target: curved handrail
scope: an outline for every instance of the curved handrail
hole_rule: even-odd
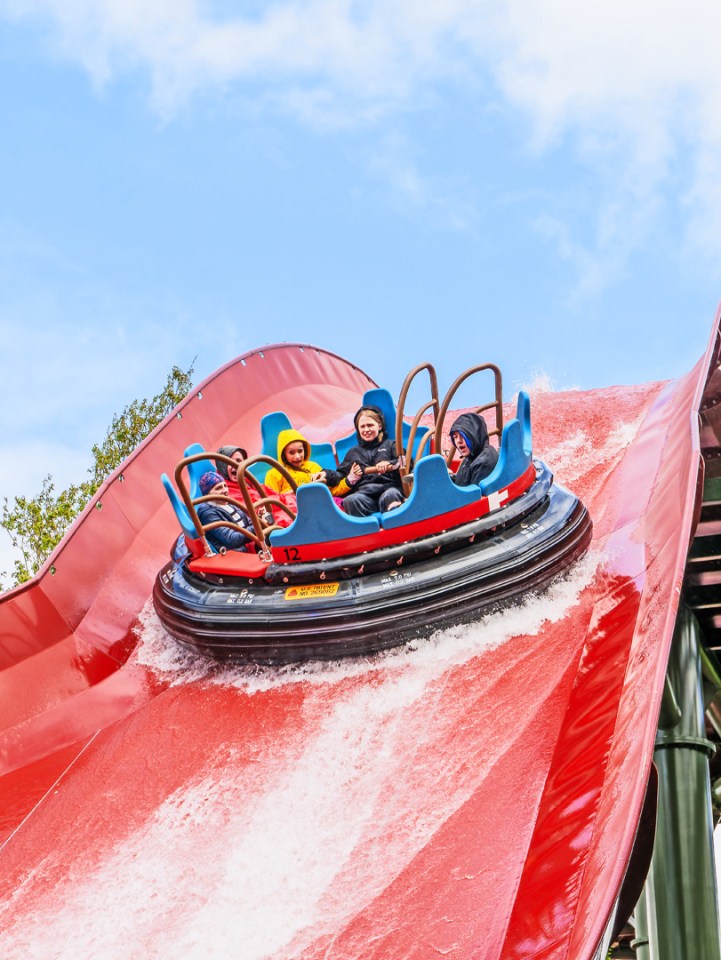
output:
[[[258,508],[268,506],[277,506],[294,519],[296,514],[278,498],[266,496],[263,486],[252,474],[246,474],[247,468],[259,459],[270,462],[282,472],[295,491],[296,485],[283,466],[272,459],[261,455],[239,462],[222,454],[202,451],[182,459],[175,467],[174,479],[207,555],[212,552],[205,533],[220,526],[226,526],[241,532],[251,540],[261,552],[263,559],[271,559],[266,537],[270,531],[278,528],[278,524],[264,525],[258,513]],[[219,460],[238,469],[238,485],[243,496],[243,505],[231,496],[204,496],[195,498],[191,497],[183,472],[189,464],[206,459]],[[196,505],[211,500],[216,500],[229,503],[246,512],[253,526],[253,531],[231,521],[214,521],[206,525],[201,522],[196,509]],[[247,489],[247,478],[261,496],[254,504]]]
[[[489,432],[489,436],[501,436],[503,429],[502,374],[499,367],[491,362],[470,367],[457,377],[447,392],[441,405],[441,409],[437,417],[434,443],[436,451],[442,451],[442,434],[446,414],[457,391],[463,382],[475,374],[490,369],[494,374],[495,392],[495,400],[475,408],[473,412],[480,414],[489,409],[494,409],[496,426]],[[446,456],[447,465],[453,461],[453,447]]]
[[[437,419],[439,412],[438,385],[435,369],[431,363],[426,362],[415,367],[406,375],[398,400],[396,416],[396,447],[399,457],[399,467],[401,478],[404,482],[406,477],[412,470],[412,455],[406,456],[403,441],[403,425],[405,404],[412,382],[418,374],[424,370],[428,370],[431,395],[431,399],[416,412],[411,425],[408,441],[407,449],[412,452],[421,418],[431,406]],[[425,444],[432,432],[430,431],[424,436],[415,459],[418,459]]]
[[[297,484],[284,465],[275,459],[264,454],[259,454],[240,462],[237,466],[237,481],[244,499],[246,509],[254,524],[260,526],[263,532],[264,549],[269,551],[266,540],[268,534],[280,526],[275,523],[262,527],[257,514],[257,508],[265,506],[277,506],[290,516],[293,521],[297,514],[278,497],[264,495],[265,489],[253,474],[248,472],[250,466],[258,462],[268,463],[273,468],[277,469],[289,484],[294,494],[297,490]],[[250,479],[255,488],[261,495],[260,499],[253,504],[247,489],[246,476]]]
[[[420,420],[427,410],[431,407],[435,407],[435,415],[438,416],[438,397],[430,401],[418,410],[411,425],[408,441],[408,447],[411,451],[413,448]],[[422,438],[415,455],[412,459],[416,461],[421,458],[423,449],[428,441],[433,437],[433,431],[429,429],[427,433]]]

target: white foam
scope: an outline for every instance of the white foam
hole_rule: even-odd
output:
[[[558,471],[561,482],[572,486],[577,480],[591,471],[600,463],[604,463],[604,473],[608,476],[614,463],[620,460],[621,455],[637,435],[643,421],[643,416],[639,416],[636,420],[618,425],[599,445],[595,445],[585,433],[579,430],[565,438],[562,442],[544,453],[543,459],[554,472]]]
[[[532,381],[520,384],[519,389],[528,393],[532,398],[541,394],[572,391],[579,391],[579,387],[574,385],[561,387],[554,381],[548,373],[542,370],[533,370],[531,374]]]
[[[466,717],[466,704],[444,697],[444,685],[455,669],[517,635],[536,635],[545,623],[566,617],[596,569],[599,557],[588,557],[543,593],[470,626],[440,630],[430,638],[368,660],[309,665],[285,670],[221,668],[184,653],[165,635],[150,609],[146,610],[138,659],[176,684],[221,684],[235,689],[238,697],[255,696],[280,685],[305,683],[304,729],[261,762],[234,764],[225,751],[220,761],[209,744],[208,768],[166,800],[143,827],[118,844],[104,864],[85,873],[81,862],[71,865],[72,883],[49,891],[31,877],[0,917],[0,952],[6,960],[100,960],[121,955],[126,960],[224,960],[228,958],[293,960],[319,935],[333,936],[393,880],[473,792],[509,745],[500,738],[488,744],[480,733],[476,755],[446,749]],[[512,703],[497,708],[513,711],[503,729],[534,723],[532,709],[519,718]],[[551,689],[558,679],[550,675],[539,680]]]
[[[201,681],[235,687],[250,693],[261,692],[286,683],[334,683],[343,678],[404,668],[408,663],[436,665],[446,668],[464,662],[518,634],[537,632],[546,621],[554,622],[563,615],[576,598],[580,588],[588,582],[599,563],[598,554],[589,554],[564,576],[560,577],[539,595],[531,592],[515,605],[480,619],[477,623],[446,628],[437,631],[426,639],[404,642],[397,647],[371,656],[345,659],[273,666],[254,665],[242,666],[218,663],[181,648],[163,628],[150,600],[142,612],[138,644],[133,657],[157,673],[171,685],[194,683]]]

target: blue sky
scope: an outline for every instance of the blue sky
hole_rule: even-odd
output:
[[[85,477],[91,447],[130,400],[158,392],[171,365],[194,366],[197,381],[245,350],[275,341],[307,341],[339,352],[397,393],[407,368],[429,359],[436,363],[443,388],[470,363],[492,360],[502,366],[508,395],[543,374],[556,387],[595,387],[677,377],[689,369],[704,350],[721,290],[721,70],[715,45],[721,14],[705,5],[611,0],[596,9],[562,0],[415,0],[231,2],[183,0],[0,0],[0,177],[0,338],[4,363],[0,386],[0,497],[37,492],[47,471],[62,485]]]

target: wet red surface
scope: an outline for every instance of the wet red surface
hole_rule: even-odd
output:
[[[316,415],[342,435],[369,379],[329,353],[284,346],[227,366],[188,401],[182,415],[157,432],[98,496],[104,508],[90,507],[35,583],[0,600],[0,782],[1,890],[0,941],[5,957],[37,955],[63,930],[69,955],[107,956],[108,943],[121,936],[124,957],[227,956],[236,910],[244,910],[244,957],[310,958],[591,958],[622,882],[650,765],[664,673],[694,510],[699,448],[694,426],[708,358],[680,382],[531,396],[534,449],[585,502],[594,520],[593,554],[564,598],[530,600],[528,608],[493,618],[470,639],[453,634],[391,658],[310,678],[265,679],[163,669],[153,657],[128,656],[141,611],[174,536],[174,521],[157,476],[175,463],[187,443],[258,445],[257,420],[265,413],[282,407],[301,431]],[[100,905],[107,895],[125,904],[121,918],[103,920]],[[219,906],[199,935],[193,918],[207,917],[214,900]],[[265,857],[264,891],[251,879]]]

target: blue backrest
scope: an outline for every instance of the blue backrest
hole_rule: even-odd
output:
[[[532,441],[530,403],[529,395],[524,391],[519,391],[517,402],[517,418],[521,424],[523,439],[523,450],[531,457],[533,452]]]
[[[283,411],[275,411],[262,416],[260,423],[261,435],[261,454],[275,458],[277,454],[277,442],[280,432],[293,427],[288,417]],[[264,482],[266,475],[271,468],[267,463],[259,462],[249,467],[249,471],[259,482]]]
[[[323,469],[330,470],[335,470],[337,466],[334,449],[332,444],[328,442],[311,443],[310,447],[311,455],[311,460],[319,464]]]
[[[408,498],[401,507],[381,514],[381,524],[384,529],[392,529],[408,524],[419,522],[438,515],[441,504],[444,511],[450,511],[480,500],[481,492],[478,485],[456,486],[450,478],[444,456],[437,454],[422,457],[415,466],[413,487]]]
[[[373,405],[379,408],[383,414],[386,424],[387,434],[392,440],[396,440],[396,406],[389,391],[384,388],[374,388],[365,392],[361,406]],[[355,429],[351,434],[336,441],[335,450],[339,464],[343,459],[348,451],[359,442]],[[414,456],[424,437],[430,430],[426,427],[420,427],[417,431],[413,446],[413,454]],[[406,449],[411,430],[411,425],[403,421],[403,445]]]
[[[262,445],[261,454],[277,459],[278,436],[283,430],[292,429],[292,425],[286,413],[279,410],[262,416],[260,423]],[[310,450],[311,460],[318,463],[323,469],[336,469],[335,455],[331,443],[310,443]],[[264,482],[266,475],[271,468],[268,464],[261,462],[251,466],[250,471],[260,482]]]
[[[190,496],[193,499],[202,495],[199,486],[200,477],[205,473],[210,471],[217,472],[216,466],[213,460],[209,459],[204,459],[190,463],[187,467],[190,482],[189,487]],[[192,443],[184,450],[184,457],[188,457],[200,453],[206,453],[205,448],[199,443]]]
[[[531,454],[526,452],[524,445],[524,436],[522,426],[518,419],[513,419],[504,426],[502,435],[498,461],[492,473],[480,482],[481,493],[486,496],[501,489],[522,475],[528,468],[532,461]]]
[[[161,480],[168,496],[181,528],[186,535],[193,539],[197,538],[198,534],[185,504],[181,499],[175,489],[167,474],[163,473],[161,476]]]
[[[395,441],[396,433],[396,406],[390,393],[386,388],[372,388],[364,393],[363,398],[363,405],[370,405],[378,407],[381,411],[385,419],[387,436],[391,439]]]
[[[347,452],[358,443],[358,439],[354,430],[353,433],[336,441],[335,446],[335,451],[339,464],[342,462]]]
[[[344,540],[378,532],[380,528],[378,520],[375,516],[365,517],[355,517],[342,512],[335,503],[329,489],[324,484],[310,483],[299,486],[297,492],[297,517],[289,527],[273,531],[270,535],[270,541],[273,547],[281,547]]]

